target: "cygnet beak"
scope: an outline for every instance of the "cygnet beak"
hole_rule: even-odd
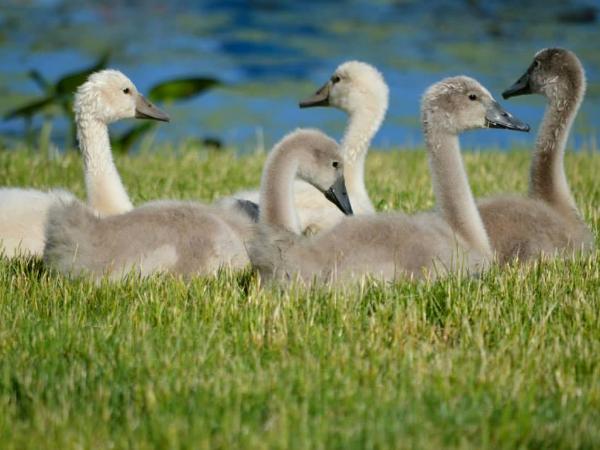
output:
[[[486,111],[486,125],[490,128],[497,128],[514,130],[527,132],[530,130],[530,126],[518,119],[508,112],[503,109],[497,102],[493,101]]]
[[[334,204],[346,215],[353,215],[352,207],[348,196],[347,191],[345,184],[344,176],[342,174],[336,181],[324,194],[326,198]]]
[[[516,96],[531,94],[532,92],[530,81],[530,76],[533,69],[533,63],[524,74],[509,88],[502,93],[502,97],[505,99]]]
[[[149,101],[142,95],[138,93],[136,100],[136,104],[135,117],[141,119],[149,119],[167,122],[169,122],[170,118],[168,114],[161,110]]]
[[[318,90],[310,97],[298,103],[300,108],[312,107],[321,106],[329,106],[329,97],[331,86],[331,81],[329,81]]]

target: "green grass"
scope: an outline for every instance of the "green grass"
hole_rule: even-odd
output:
[[[289,293],[259,289],[254,274],[224,274],[213,280],[197,279],[189,283],[167,276],[98,285],[84,279],[68,280],[46,271],[39,261],[0,261],[0,449],[159,448],[268,448],[545,449],[600,448],[600,258],[598,252],[586,258],[544,261],[524,267],[494,268],[480,279],[448,279],[434,283],[383,285],[373,282],[351,285],[342,291],[292,289]],[[118,166],[135,202],[164,197],[210,200],[258,183],[263,155],[236,158],[230,153],[185,153],[177,157],[152,155],[116,159]],[[369,188],[380,209],[400,208],[412,212],[434,205],[424,152],[373,153],[369,158]],[[27,153],[0,153],[0,176],[4,185],[63,186],[83,197],[81,162],[75,154],[53,160]],[[466,154],[468,170],[476,195],[526,190],[529,153],[525,152]],[[567,155],[568,175],[580,206],[598,236],[600,224],[600,153]]]

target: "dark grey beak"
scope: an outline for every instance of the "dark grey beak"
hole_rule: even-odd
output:
[[[489,128],[498,128],[514,130],[527,132],[530,130],[530,126],[516,118],[502,108],[497,102],[493,101],[486,111],[486,123]]]
[[[171,121],[169,115],[158,108],[144,97],[142,94],[138,94],[136,101],[136,108],[135,117],[141,119],[149,119],[167,122]]]
[[[298,103],[300,108],[312,107],[321,106],[329,106],[329,95],[331,86],[331,82],[329,81],[324,85],[314,94],[310,97]]]
[[[532,93],[530,82],[530,77],[533,66],[533,64],[513,85],[502,93],[502,97],[505,99],[516,96],[524,95]]]
[[[343,175],[337,179],[337,180],[325,193],[325,197],[334,204],[346,215],[352,215],[353,211],[351,205],[347,192]]]

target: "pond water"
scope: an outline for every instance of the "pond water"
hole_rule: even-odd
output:
[[[319,87],[340,63],[354,58],[368,62],[381,69],[390,87],[390,109],[384,125],[375,140],[376,147],[389,148],[419,145],[422,141],[418,120],[420,95],[428,85],[446,76],[464,74],[478,78],[497,98],[526,69],[538,48],[560,46],[574,50],[586,65],[589,92],[576,122],[571,142],[575,148],[596,148],[600,119],[600,51],[599,1],[540,0],[527,2],[511,0],[427,1],[397,0],[275,1],[179,0],[170,2],[125,0],[106,2],[64,0],[0,0],[0,79],[0,115],[40,94],[39,89],[26,73],[35,68],[51,80],[91,64],[104,50],[111,49],[110,65],[126,72],[142,92],[158,82],[178,76],[209,75],[221,79],[226,85],[188,101],[167,106],[173,123],[157,127],[157,140],[177,143],[189,138],[214,136],[243,151],[253,149],[262,142],[268,147],[288,131],[299,126],[317,126],[338,139],[343,133],[345,114],[328,108],[300,110],[296,103]],[[505,148],[532,143],[545,106],[542,97],[527,96],[500,102],[509,110],[533,126],[532,134],[490,130],[467,133],[463,140],[464,147]],[[7,142],[22,135],[24,126],[21,120],[0,121],[0,136]],[[65,143],[66,121],[55,120],[51,138],[59,146]]]

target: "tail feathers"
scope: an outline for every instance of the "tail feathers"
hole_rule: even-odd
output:
[[[249,257],[254,268],[258,270],[264,280],[281,279],[289,279],[291,275],[291,271],[293,267],[290,263],[290,251],[294,246],[298,245],[302,237],[295,234],[289,231],[261,224],[257,228],[254,239],[251,240],[248,246],[248,251]]]
[[[258,222],[259,214],[259,207],[258,203],[250,200],[243,199],[231,197],[227,197],[217,201],[215,204],[218,208],[242,213],[250,219],[254,223]]]
[[[45,231],[46,241],[44,251],[44,261],[62,273],[69,274],[79,274],[85,265],[85,261],[93,251],[91,239],[94,234],[94,228],[98,219],[92,210],[81,202],[75,199],[60,200],[49,209]]]
[[[243,212],[254,222],[258,222],[259,216],[259,205],[249,200],[237,199],[237,207]]]

